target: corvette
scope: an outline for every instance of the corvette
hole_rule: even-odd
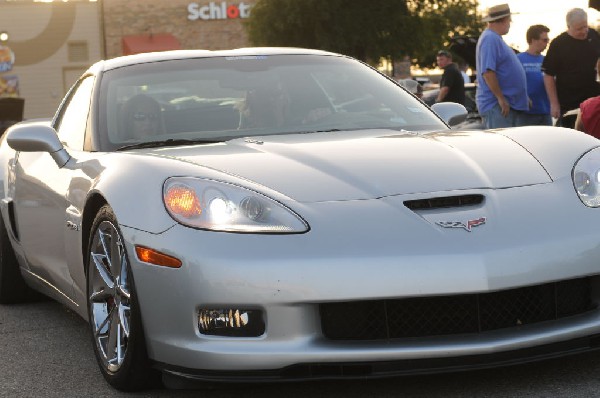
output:
[[[103,61],[92,66],[69,91],[52,120],[27,120],[9,128],[0,142],[0,303],[26,302],[40,292],[60,302],[89,321],[94,351],[102,374],[111,385],[120,390],[143,389],[160,374],[168,387],[183,381],[260,381],[359,378],[460,370],[536,360],[595,349],[600,341],[600,144],[595,138],[569,129],[546,127],[461,131],[449,129],[466,117],[466,110],[459,104],[436,104],[431,108],[375,69],[346,56],[314,50],[273,48],[253,48],[224,51],[179,51],[136,55]]]

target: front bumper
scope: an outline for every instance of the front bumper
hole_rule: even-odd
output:
[[[486,366],[526,361],[596,348],[596,335],[600,333],[600,313],[596,310],[560,319],[478,333],[406,338],[381,341],[335,341],[324,337],[318,305],[324,303],[493,292],[600,274],[600,211],[582,206],[568,182],[501,190],[462,192],[456,194],[484,193],[487,201],[479,206],[418,212],[407,211],[402,202],[420,195],[354,202],[310,204],[296,210],[312,225],[309,233],[297,235],[251,235],[207,232],[177,226],[158,236],[123,227],[128,252],[132,254],[135,243],[151,247],[182,259],[184,264],[181,269],[166,269],[131,260],[150,357],[162,368],[175,374],[208,380],[224,378],[253,379],[363,377]],[[263,311],[267,331],[259,337],[208,336],[200,333],[197,316],[201,308],[256,308]],[[435,221],[480,219],[483,215],[487,223],[471,231],[440,228]],[[592,277],[591,301],[598,299],[597,278]]]
[[[400,359],[380,361],[328,362],[301,363],[277,369],[228,371],[192,369],[155,362],[155,367],[173,378],[168,378],[177,387],[184,388],[193,386],[193,384],[176,384],[187,382],[239,382],[244,383],[319,380],[328,380],[362,378],[378,378],[463,371],[498,367],[538,361],[597,350],[600,348],[600,333],[580,338],[553,343],[533,346],[524,348],[469,355],[457,356],[409,359]]]

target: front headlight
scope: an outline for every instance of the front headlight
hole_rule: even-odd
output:
[[[177,222],[192,227],[216,231],[254,233],[302,233],[308,231],[308,225],[294,212],[282,204],[260,193],[232,184],[212,180],[188,177],[173,177],[166,180],[163,189],[163,198],[167,211]]]
[[[600,207],[600,148],[596,148],[588,152],[580,158],[574,166],[572,178],[575,189],[580,198],[584,204],[590,207]]]

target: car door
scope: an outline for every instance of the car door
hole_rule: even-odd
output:
[[[67,262],[65,247],[67,238],[74,238],[71,225],[67,223],[70,206],[68,199],[68,192],[72,180],[81,174],[80,170],[65,167],[59,168],[48,152],[22,152],[18,154],[15,170],[14,202],[15,218],[19,239],[32,272],[45,281],[53,286],[70,299],[72,295],[72,280]],[[55,127],[62,143],[70,154],[75,157],[82,151],[87,125],[94,79],[90,76],[79,81],[68,94],[56,118]]]

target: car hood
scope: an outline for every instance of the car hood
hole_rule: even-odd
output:
[[[296,134],[235,139],[221,144],[188,147],[164,148],[153,153],[212,169],[266,186],[298,201],[305,202],[369,199],[395,195],[484,188],[496,189],[552,182],[549,175],[536,159],[526,150],[508,137],[490,131],[440,132],[415,134],[384,130]]]

